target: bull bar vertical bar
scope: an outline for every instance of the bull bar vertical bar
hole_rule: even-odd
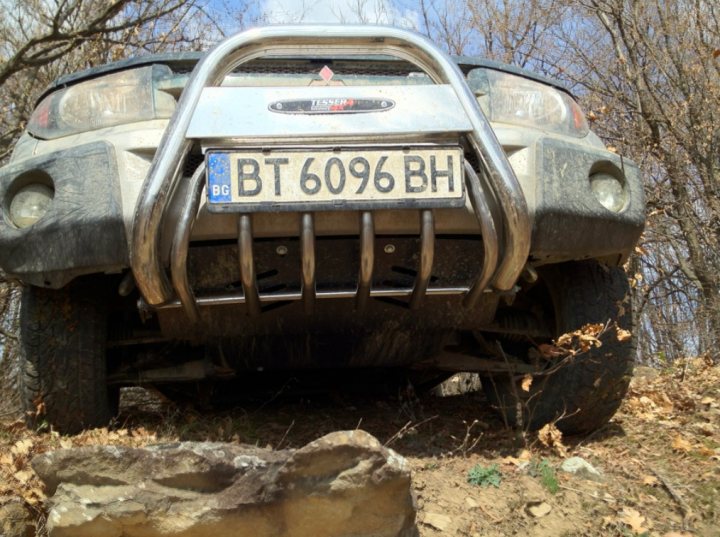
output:
[[[434,261],[435,245],[435,241],[434,218],[432,210],[423,210],[420,214],[420,226],[421,230],[420,241],[420,255],[418,271],[410,300],[410,308],[414,310],[419,308],[426,294],[432,274],[432,269]]]
[[[358,287],[356,297],[356,309],[360,312],[364,311],[365,307],[370,296],[374,266],[374,254],[375,242],[374,219],[372,212],[366,211],[361,214],[360,221],[360,266],[358,278]]]
[[[240,267],[241,282],[249,316],[255,316],[259,315],[261,310],[254,257],[253,248],[253,242],[252,219],[251,215],[244,214],[239,216],[238,224],[238,244]]]
[[[205,165],[201,164],[191,177],[178,227],[175,234],[171,248],[172,278],[174,287],[189,319],[196,323],[200,320],[200,316],[197,305],[189,280],[186,268],[189,246],[189,241],[193,224],[196,218],[204,182]]]
[[[312,213],[304,213],[301,215],[300,226],[301,268],[302,280],[302,295],[306,314],[313,313],[316,296],[316,267],[315,244],[314,218]]]
[[[163,266],[159,245],[162,218],[179,180],[183,163],[194,141],[185,137],[195,108],[205,87],[218,85],[225,75],[241,64],[259,57],[277,55],[308,55],[318,53],[324,56],[343,54],[385,54],[406,60],[421,68],[435,83],[451,85],[473,128],[468,134],[469,141],[487,172],[490,184],[500,203],[503,215],[504,242],[498,267],[493,273],[494,286],[501,291],[511,289],[525,265],[530,249],[530,221],[526,202],[518,181],[488,121],[480,109],[460,70],[445,53],[420,34],[399,28],[365,25],[290,25],[259,28],[236,34],[220,42],[195,67],[159,145],[136,205],[131,243],[131,265],[138,287],[148,304],[156,307],[173,299],[173,290]],[[484,267],[482,273],[487,273],[489,267]]]

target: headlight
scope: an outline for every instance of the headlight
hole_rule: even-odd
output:
[[[579,106],[570,95],[551,86],[518,76],[491,69],[477,69],[470,73],[469,81],[476,91],[479,104],[490,121],[531,127],[574,136],[579,138],[588,135],[589,129],[585,116]]]
[[[149,66],[111,74],[70,86],[52,93],[43,99],[33,113],[28,123],[28,131],[37,138],[51,139],[82,132],[128,123],[145,120],[170,117],[175,107],[175,101],[172,96],[155,88],[153,82],[153,73],[157,78],[158,72],[169,72],[169,68],[162,66]]]
[[[9,215],[12,222],[17,228],[25,228],[34,224],[44,216],[49,208],[54,197],[54,192],[52,188],[43,184],[31,184],[19,189],[12,198],[9,209]]]

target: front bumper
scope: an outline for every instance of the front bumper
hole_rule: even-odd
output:
[[[129,265],[128,245],[123,224],[119,177],[114,149],[109,143],[98,142],[33,158],[0,169],[0,195],[2,215],[0,219],[0,265],[7,275],[37,286],[60,288],[76,277],[84,274],[119,271]],[[8,214],[10,199],[14,190],[25,184],[34,182],[36,177],[51,181],[54,188],[54,198],[50,209],[44,217],[31,227],[20,229],[13,225]]]
[[[645,202],[643,186],[639,170],[635,163],[607,151],[581,147],[563,141],[548,139],[537,147],[538,160],[536,164],[537,179],[531,254],[531,258],[535,264],[555,263],[564,261],[596,258],[619,264],[625,261],[635,246],[643,230],[645,221]],[[627,199],[625,207],[619,212],[610,211],[601,205],[591,190],[589,176],[599,170],[606,171],[624,182]]]
[[[22,160],[0,170],[0,194],[6,211],[9,192],[20,176],[37,169],[53,177],[57,196],[51,212],[34,226],[20,231],[3,218],[0,229],[0,265],[10,275],[32,284],[59,287],[83,273],[120,271],[131,266],[145,302],[153,309],[183,308],[190,318],[198,319],[198,305],[244,304],[257,313],[271,303],[301,299],[311,304],[315,298],[354,298],[360,306],[370,297],[402,299],[417,307],[426,295],[464,295],[471,306],[487,291],[511,291],[524,266],[591,257],[619,262],[631,252],[644,224],[644,203],[641,182],[635,165],[598,147],[592,140],[557,139],[535,130],[488,124],[457,67],[431,44],[414,34],[395,29],[364,27],[286,27],[251,31],[226,40],[196,68],[170,124],[125,126],[123,133],[90,133],[77,137],[86,141],[101,136],[113,143],[98,142]],[[221,79],[234,63],[272,47],[290,47],[299,37],[336,52],[346,46],[395,51],[400,47],[453,93],[469,127],[453,135],[465,149],[467,206],[461,209],[342,211],[287,213],[256,213],[250,216],[208,214],[203,203],[204,176],[195,151],[208,140],[191,136],[188,130],[205,86]],[[193,251],[203,243],[222,241],[236,252],[224,275],[231,291],[205,296],[191,279]],[[265,258],[258,241],[285,237],[297,241],[296,263],[298,270],[284,292],[269,292],[258,281]],[[401,237],[416,236],[417,251],[406,256],[403,267],[412,265],[414,279],[387,289],[378,283],[380,253],[376,247],[387,237]],[[355,256],[354,277],[332,287],[324,283],[319,238],[352,237]],[[615,214],[596,203],[587,178],[598,163],[609,163],[623,175],[630,197],[624,210]],[[451,264],[471,263],[469,276],[439,284],[438,269],[448,263],[440,244],[450,237],[473,237],[475,246],[467,252],[454,250]],[[268,143],[280,146],[288,141],[274,139],[246,142],[229,132],[224,144]],[[334,130],[339,144],[358,133]],[[436,132],[415,133],[428,143]],[[215,266],[216,260],[208,255],[203,262]],[[370,130],[364,143],[371,144],[374,136]],[[454,133],[442,131],[445,142]],[[399,134],[409,141],[410,132]]]

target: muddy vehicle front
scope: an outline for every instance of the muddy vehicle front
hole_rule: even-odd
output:
[[[616,327],[629,328],[631,315],[622,265],[638,240],[644,224],[644,200],[637,166],[608,151],[591,131],[575,99],[557,83],[518,69],[473,58],[450,58],[421,36],[404,30],[369,26],[264,27],[227,38],[208,53],[130,59],[59,79],[41,99],[8,165],[0,170],[0,266],[24,285],[20,329],[26,405],[66,432],[106,422],[116,409],[120,386],[139,384],[159,386],[242,377],[250,371],[402,367],[422,386],[455,371],[479,371],[489,398],[512,422],[519,397],[525,423],[534,427],[555,419],[568,431],[591,430],[611,418],[627,388],[634,353],[632,339],[614,337]],[[564,362],[536,350],[560,334],[595,323],[603,345]],[[537,377],[530,391],[517,390],[516,381],[529,373]]]

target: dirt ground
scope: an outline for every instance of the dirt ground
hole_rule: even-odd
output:
[[[422,537],[445,535],[478,536],[720,536],[720,368],[695,358],[663,370],[639,368],[623,408],[607,426],[587,437],[560,438],[547,428],[543,435],[509,430],[491,410],[480,392],[444,397],[425,396],[359,397],[339,394],[267,401],[240,409],[209,412],[167,403],[138,392],[124,393],[121,417],[115,427],[88,431],[70,438],[46,431],[28,431],[19,421],[0,425],[0,502],[19,495],[37,519],[42,534],[41,504],[45,496],[27,461],[36,453],[55,448],[95,444],[141,445],[174,440],[216,440],[276,447],[298,447],[323,434],[337,430],[363,428],[410,460],[413,470],[413,483],[419,509],[418,526]],[[588,479],[561,471],[562,461],[573,456],[581,457],[601,472],[600,478]]]

